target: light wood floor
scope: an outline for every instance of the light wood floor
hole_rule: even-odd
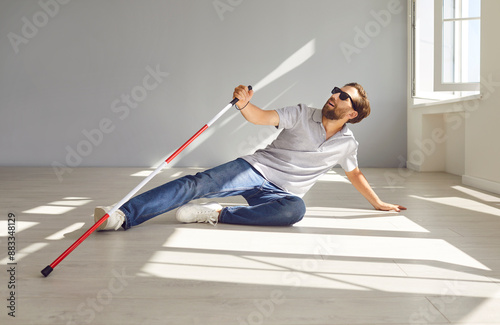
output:
[[[405,205],[410,210],[400,213],[376,212],[336,170],[326,175],[304,198],[308,207],[307,216],[293,227],[259,227],[176,223],[173,211],[127,231],[94,233],[54,269],[50,277],[44,278],[39,272],[54,260],[92,225],[93,206],[116,203],[143,179],[142,169],[124,168],[78,168],[59,181],[51,168],[0,168],[0,261],[0,324],[180,324],[184,325],[271,324],[500,324],[500,196],[463,186],[457,176],[441,173],[412,173],[406,170],[388,169],[363,169],[364,173],[376,191],[384,200]],[[15,267],[15,318],[8,316],[10,299],[7,220],[9,212],[16,216]],[[196,169],[166,169],[154,178],[145,190]],[[218,200],[227,205],[244,203],[240,197]]]

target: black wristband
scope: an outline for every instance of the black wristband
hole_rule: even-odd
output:
[[[240,111],[244,109],[245,107],[246,109],[246,107],[249,103],[251,101],[248,101],[246,105],[241,108],[238,108],[238,105],[237,107],[235,103],[235,108]]]

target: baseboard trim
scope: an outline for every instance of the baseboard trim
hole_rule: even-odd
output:
[[[463,175],[462,178],[462,183],[469,186],[475,187],[482,190],[488,191],[493,193],[500,194],[500,183],[495,182],[483,179],[465,175]]]

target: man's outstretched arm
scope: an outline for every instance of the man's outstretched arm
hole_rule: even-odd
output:
[[[236,104],[245,119],[251,123],[258,125],[266,125],[279,126],[279,117],[278,113],[274,110],[263,110],[249,102],[253,95],[253,90],[248,90],[248,87],[241,85],[236,87],[232,96],[239,99],[239,102]]]
[[[373,190],[359,168],[355,168],[352,172],[345,172],[345,173],[349,180],[353,185],[370,203],[375,209],[385,211],[394,211],[399,212],[406,209],[405,207],[398,205],[386,203],[381,200]]]

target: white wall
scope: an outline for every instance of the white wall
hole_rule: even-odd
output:
[[[258,90],[252,102],[262,107],[275,108],[302,102],[321,108],[334,86],[353,81],[363,84],[372,101],[372,114],[366,121],[352,127],[360,144],[359,158],[361,166],[397,167],[406,152],[406,0],[273,0],[191,0],[187,1],[119,0],[42,0],[38,1],[0,1],[0,166],[57,166],[63,174],[66,167],[91,166],[153,166],[173,151],[216,114],[231,98],[233,88],[239,84],[257,84],[283,63],[291,64],[294,68]],[[212,166],[252,151],[276,135],[274,129],[250,125],[232,109],[173,162],[178,166]]]
[[[477,186],[500,194],[500,129],[498,125],[500,118],[500,50],[498,46],[498,33],[500,26],[498,15],[500,11],[500,1],[492,0],[482,0],[481,47],[481,76],[484,81],[481,87],[482,99],[467,108],[470,114],[466,120],[465,153],[465,173],[463,179],[466,184]]]
[[[407,163],[408,167],[414,170],[422,172],[428,172],[443,171],[457,175],[463,175],[465,171],[465,121],[466,119],[464,111],[457,111],[457,107],[462,106],[462,103],[453,103],[434,105],[426,105],[415,107],[409,104],[408,117],[408,159]]]

